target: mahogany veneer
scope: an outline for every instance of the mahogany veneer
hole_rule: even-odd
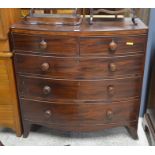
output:
[[[71,100],[69,99],[86,100],[95,100],[112,101],[123,100],[127,98],[133,98],[140,97],[141,87],[142,78],[137,76],[138,77],[129,77],[117,79],[94,80],[88,81],[78,80],[74,81],[62,80],[57,79],[57,80],[42,78],[38,78],[23,76],[19,76],[18,78],[19,92],[20,96],[26,98],[34,98],[32,99],[38,98],[42,100],[47,100],[49,101],[54,99]]]
[[[29,75],[34,75],[48,77],[66,79],[99,79],[108,78],[112,76],[113,77],[117,78],[118,77],[122,77],[125,73],[125,75],[129,75],[134,74],[141,75],[141,74],[143,70],[143,63],[142,59],[144,59],[144,53],[139,53],[141,54],[129,55],[114,57],[100,57],[102,56],[96,57],[83,57],[76,59],[78,58],[66,57],[40,56],[35,54],[31,55],[23,54],[15,54],[15,58],[17,71],[19,73],[23,73]]]
[[[138,18],[136,27],[133,25],[130,19],[125,18],[124,20],[116,21],[97,22],[89,26],[87,19],[79,26],[64,26],[32,25],[26,25],[21,22],[12,26],[10,33],[10,41],[14,57],[14,63],[18,88],[19,99],[21,108],[24,131],[24,137],[28,136],[31,124],[37,124],[53,128],[58,130],[83,132],[81,131],[95,131],[113,127],[125,126],[131,134],[134,139],[138,138],[137,135],[137,129],[140,101],[143,73],[147,35],[147,28]]]

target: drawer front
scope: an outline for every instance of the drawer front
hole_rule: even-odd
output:
[[[140,36],[136,36],[118,37],[99,37],[81,38],[80,41],[80,54],[83,55],[103,55],[116,54],[114,55],[121,54],[133,53],[140,52],[144,52],[146,47],[145,42],[146,44],[146,36],[144,35]]]
[[[133,56],[105,58],[74,58],[66,58],[54,57],[46,56],[28,55],[16,54],[15,56],[15,60],[16,70],[18,73],[29,74],[34,74],[44,76],[61,79],[100,79],[112,77],[126,76],[131,75],[139,74],[143,74],[143,70],[144,56],[145,55],[141,54]]]
[[[95,126],[97,124],[116,123],[137,120],[139,111],[139,100],[132,100],[124,102],[117,102],[116,104],[112,104],[110,105],[105,103],[99,102],[95,104],[88,103],[88,104],[59,104],[33,101],[31,100],[21,100],[21,105],[23,113],[23,118],[30,121],[43,123],[54,124],[59,124],[64,125],[69,127],[75,125],[79,127],[82,125],[91,124],[92,122]]]
[[[40,36],[33,35],[29,35],[13,34],[14,47],[12,48],[15,50],[19,50],[20,53],[20,50],[27,52],[33,52],[46,54],[61,55],[76,55],[78,51],[78,48],[77,39],[73,37],[67,37],[49,36],[44,36],[38,35]]]
[[[64,100],[72,100],[76,99],[83,100],[102,100],[109,101],[122,100],[130,98],[140,97],[141,89],[142,78],[140,77],[134,78],[116,79],[97,81],[73,81],[59,80],[45,79],[20,76],[18,80],[19,92],[20,96],[26,98],[34,99],[49,100],[59,99]]]

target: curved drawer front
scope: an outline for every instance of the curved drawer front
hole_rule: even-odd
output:
[[[30,77],[19,76],[18,83],[20,97],[22,97],[32,99],[38,99],[50,101],[55,99],[70,100],[101,100],[109,101],[122,100],[130,98],[140,97],[141,87],[142,78],[140,77],[134,78],[116,79],[112,80],[92,81],[74,81],[58,80],[46,79]]]
[[[100,102],[99,102],[95,104],[64,104],[58,104],[52,103],[40,102],[29,100],[21,100],[21,106],[23,110],[23,117],[25,120],[29,120],[35,122],[46,124],[51,124],[56,125],[61,124],[61,126],[66,126],[69,128],[67,129],[74,128],[76,125],[78,129],[79,128],[84,125],[93,124],[94,126],[109,123],[121,123],[129,121],[133,121],[137,120],[139,111],[139,100],[134,100],[123,102],[118,102],[115,104],[111,104],[111,105]]]
[[[84,38],[80,38],[80,54],[83,55],[108,55],[115,54],[113,55],[122,54],[133,53],[140,52],[144,52],[146,47],[146,45],[144,44],[146,41],[146,36],[144,35],[140,36],[141,35],[137,36],[131,36],[107,37],[94,37]]]
[[[22,51],[29,52],[40,53],[45,54],[62,55],[76,55],[78,51],[78,48],[77,39],[73,37],[68,37],[50,36],[45,35],[47,36],[38,35],[40,36],[34,35],[14,34],[13,34],[13,39],[14,43],[13,50],[17,50],[20,52],[24,52]]]
[[[121,76],[125,76],[139,74],[143,75],[143,65],[144,55],[142,54],[131,56],[104,58],[100,57],[96,58],[65,58],[55,57],[45,56],[29,55],[15,54],[15,58],[16,72],[26,74],[36,74],[42,76],[50,77],[58,79],[100,79],[112,77],[115,78]]]

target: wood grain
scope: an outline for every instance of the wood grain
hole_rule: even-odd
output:
[[[137,139],[137,129],[141,92],[147,36],[148,28],[137,18],[138,25],[134,27],[130,19],[126,19],[118,21],[97,22],[89,26],[87,19],[79,26],[71,27],[67,26],[31,25],[27,25],[21,22],[12,26],[10,33],[11,46],[14,54],[14,63],[17,80],[18,90],[21,109],[24,132],[24,137],[28,136],[30,130],[31,124],[37,124],[53,128],[57,130],[70,131],[96,131],[108,128],[120,126],[125,126],[133,138]]]
[[[130,98],[140,97],[141,89],[141,85],[142,77],[138,77],[134,78],[133,77],[129,78],[112,79],[93,81],[72,81],[68,82],[68,80],[57,80],[38,78],[32,77],[28,77],[20,76],[18,79],[19,95],[25,98],[34,99],[38,99],[45,100],[49,101],[53,99],[70,100],[98,100],[109,101],[109,102],[117,100],[126,100]],[[49,93],[45,94],[43,90],[46,86],[50,88],[51,89]],[[114,94],[113,94],[108,90],[109,86],[110,86],[114,88]]]
[[[59,57],[43,56],[37,55],[15,54],[15,62],[17,73],[47,77],[51,77],[55,79],[90,79],[88,80],[95,79],[93,80],[108,78],[110,77],[115,78],[124,76],[139,75],[143,75],[144,54],[129,55],[125,56],[115,57],[76,57],[72,58],[66,57]],[[47,71],[43,71],[41,67],[44,63],[48,63],[49,67]],[[110,68],[110,64],[114,64],[116,66],[116,70],[111,72]]]
[[[6,53],[6,56],[5,53],[1,53],[0,56],[0,119],[0,125],[11,128],[15,131],[17,136],[21,136],[21,132],[20,117],[18,104],[16,92],[16,88],[15,83],[13,70],[12,66],[11,53]]]
[[[13,8],[1,8],[0,11],[0,45],[1,49],[0,50],[3,51],[9,51],[8,35],[9,29],[11,24],[13,24],[13,23],[18,21],[19,19],[20,14],[19,13],[19,9],[15,8],[17,9]]]
[[[9,52],[10,50],[9,46],[8,35],[9,29],[11,24],[19,20],[20,15],[19,10],[20,9],[10,8],[1,8],[0,11],[0,126],[4,127],[8,127],[13,129],[16,133],[17,136],[21,136],[22,133],[21,126],[18,103],[17,100],[16,87],[14,78],[14,74],[12,60],[13,53]]]
[[[51,54],[50,53],[54,55],[69,55],[73,56],[77,54],[78,50],[78,47],[77,38],[73,37],[72,38],[70,37],[48,36],[42,35],[29,35],[13,34],[14,46],[14,50],[18,50],[22,52],[22,50],[26,52],[26,51],[31,52],[49,54],[47,53]],[[41,41],[42,41],[46,42],[47,46],[47,48],[43,49],[40,47]]]
[[[140,35],[138,36],[132,36],[120,37],[115,36],[111,37],[94,37],[84,38],[84,37],[80,39],[80,54],[83,55],[111,55],[109,54],[113,55],[126,54],[140,52],[144,52],[145,48],[145,44],[142,43],[146,42],[146,36],[144,35]],[[117,47],[116,51],[110,51],[109,47],[111,42],[112,41],[116,42],[117,46]],[[132,43],[132,45],[127,45],[127,43]]]
[[[39,124],[46,125],[51,125],[51,126],[60,130],[65,128],[68,131],[81,131],[88,125],[93,127],[86,130],[92,131],[94,126],[110,124],[122,123],[122,124],[131,120],[136,121],[138,117],[139,106],[139,100],[134,100],[123,102],[116,103],[112,105],[100,103],[101,102],[94,104],[68,104],[70,105],[64,104],[51,104],[44,102],[39,102],[28,100],[21,100],[21,105],[23,110],[23,114],[24,120],[25,120]],[[110,119],[107,116],[107,111],[108,111],[111,110],[113,115]],[[48,110],[52,111],[51,112],[51,116],[47,117],[45,113]]]

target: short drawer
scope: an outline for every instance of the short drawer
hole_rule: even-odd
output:
[[[73,37],[66,37],[52,36],[34,35],[15,34],[14,34],[12,35],[13,39],[13,50],[18,50],[18,52],[30,52],[46,54],[61,55],[76,55],[78,51],[78,46],[77,39]]]
[[[142,80],[142,77],[134,77],[115,79],[104,80],[94,81],[84,81],[58,80],[46,79],[31,77],[19,76],[17,82],[18,80],[19,93],[20,97],[22,97],[30,99],[36,99],[49,101],[54,100],[103,100],[111,102],[111,101],[120,100],[127,100],[125,99],[140,97]]]
[[[103,58],[105,57],[91,58],[86,58],[82,57],[78,58],[68,58],[45,56],[31,55],[15,54],[15,61],[16,71],[17,73],[28,74],[34,74],[47,77],[50,77],[58,79],[97,79],[110,78],[114,78],[122,76],[124,76],[137,75],[135,74],[141,75],[143,74],[144,60],[144,54],[140,54],[128,56],[116,57],[111,57]]]
[[[146,47],[146,36],[144,35],[140,36],[132,36],[108,37],[97,37],[81,38],[80,41],[80,54],[83,55],[107,55],[116,54],[114,55],[133,53],[140,52],[144,52]]]
[[[133,121],[137,120],[139,112],[139,100],[132,100],[124,102],[119,102],[110,105],[102,102],[98,102],[95,104],[87,103],[89,104],[79,104],[81,103],[73,104],[63,104],[51,103],[28,100],[21,100],[21,104],[23,119],[38,123],[49,124],[59,125],[68,127],[68,129],[74,128],[75,125],[79,129],[82,125],[86,125],[91,124],[96,125],[110,123],[121,123],[129,121]]]

